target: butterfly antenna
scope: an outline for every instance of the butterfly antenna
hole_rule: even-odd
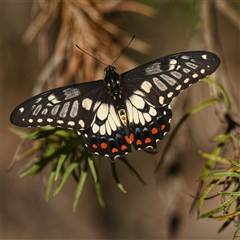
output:
[[[78,48],[83,52],[97,61],[102,64],[106,66],[108,65],[106,64],[100,60],[90,54],[81,48],[77,45],[75,46]]]
[[[133,35],[133,36],[125,48],[121,51],[119,55],[114,61],[111,65],[115,65],[114,64],[120,57],[125,51],[131,43],[135,37],[135,35]]]

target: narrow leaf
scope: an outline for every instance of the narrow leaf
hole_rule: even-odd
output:
[[[54,196],[58,194],[62,188],[69,177],[71,173],[75,168],[79,166],[79,163],[75,162],[72,162],[67,168],[63,176],[59,185],[55,191],[54,194]]]
[[[88,172],[86,171],[82,171],[80,176],[79,181],[77,185],[77,187],[75,193],[73,207],[73,211],[76,211],[77,206],[79,202],[80,197],[83,189],[84,183],[85,185],[86,178],[88,174]]]
[[[45,197],[48,202],[50,195],[52,187],[54,181],[55,173],[56,173],[55,171],[51,171],[49,174],[47,182],[46,189]]]

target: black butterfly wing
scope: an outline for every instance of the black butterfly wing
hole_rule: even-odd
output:
[[[108,94],[102,79],[98,81],[72,85],[64,87],[53,89],[37,95],[19,105],[12,113],[10,117],[10,120],[12,124],[22,127],[54,126],[69,129],[79,130],[84,129],[90,126],[94,118],[96,112],[100,104],[109,100],[107,98]]]
[[[220,59],[215,54],[204,51],[194,51],[190,52],[184,52],[171,55],[161,58],[140,66],[134,69],[120,75],[123,88],[127,95],[134,93],[142,97],[155,106],[161,106],[169,104],[178,94],[191,85],[211,74],[217,69],[220,63]]]
[[[112,161],[117,156],[119,156],[131,152],[131,145],[127,140],[119,119],[114,108],[113,100],[108,91],[106,85],[103,80],[79,84],[53,89],[35,96],[24,102],[14,109],[10,117],[10,120],[12,124],[22,127],[28,127],[51,126],[75,130],[82,135],[89,150],[89,152],[97,154],[101,156],[109,156]]]
[[[131,135],[132,133],[132,143],[135,149],[144,149],[148,147],[156,148],[156,142],[162,139],[166,133],[170,130],[170,122],[172,115],[169,104],[179,93],[191,85],[211,74],[216,70],[220,63],[219,58],[213,53],[202,51],[195,51],[193,52],[187,52],[170,55],[153,61],[138,67],[130,71],[124,73],[120,75],[121,82],[123,87],[123,94],[126,99],[126,103]]]
[[[129,129],[127,132],[123,128],[115,109],[116,105],[106,85],[103,80],[68,86],[51,90],[36,96],[20,104],[13,112],[10,117],[12,124],[22,127],[52,126],[75,130],[82,134],[89,151],[103,156],[109,156],[112,161],[116,157],[131,152],[131,144],[136,149],[144,149],[148,147],[156,148],[156,142],[162,139],[166,133],[170,130],[170,122],[172,114],[169,105],[173,98],[190,85],[205,77],[215,71],[220,62],[219,58],[214,54],[206,52],[187,52],[172,55],[155,60],[125,73],[120,75],[122,97],[124,101],[128,118]],[[113,80],[117,82],[118,78]]]

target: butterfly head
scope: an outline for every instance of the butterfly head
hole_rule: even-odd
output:
[[[119,78],[119,74],[117,74],[116,69],[114,66],[110,65],[108,66],[104,69],[105,73],[105,77],[104,79],[106,83],[112,82],[112,81],[116,82]]]
[[[112,65],[108,65],[104,70],[106,74],[113,72],[116,72],[116,68],[113,66]]]

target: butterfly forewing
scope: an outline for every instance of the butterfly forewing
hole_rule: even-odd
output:
[[[40,94],[20,104],[12,113],[10,117],[10,120],[12,124],[22,127],[54,126],[69,129],[77,130],[89,127],[93,120],[99,105],[104,102],[108,102],[109,96],[102,79],[98,81],[72,85],[51,90]]]
[[[185,52],[167,56],[153,61],[138,67],[130,71],[124,73],[120,75],[124,91],[127,91],[126,95],[130,95],[134,92],[146,99],[155,106],[160,106],[170,104],[173,99],[182,91],[191,85],[211,74],[216,70],[220,63],[219,58],[213,53],[202,51],[196,51],[192,52]]]
[[[68,86],[51,90],[36,96],[19,105],[10,116],[10,121],[14,124],[21,127],[52,126],[75,130],[83,136],[89,152],[97,154],[101,156],[108,156],[113,161],[116,157],[132,152],[132,146],[137,150],[144,149],[149,147],[156,148],[156,142],[162,139],[170,129],[170,122],[172,115],[169,104],[178,94],[192,84],[214,72],[220,64],[220,60],[215,54],[202,51],[196,51],[194,52],[185,52],[167,56],[153,61],[138,67],[130,71],[118,75],[113,66],[109,66],[105,69],[106,75],[104,79],[96,81]]]

